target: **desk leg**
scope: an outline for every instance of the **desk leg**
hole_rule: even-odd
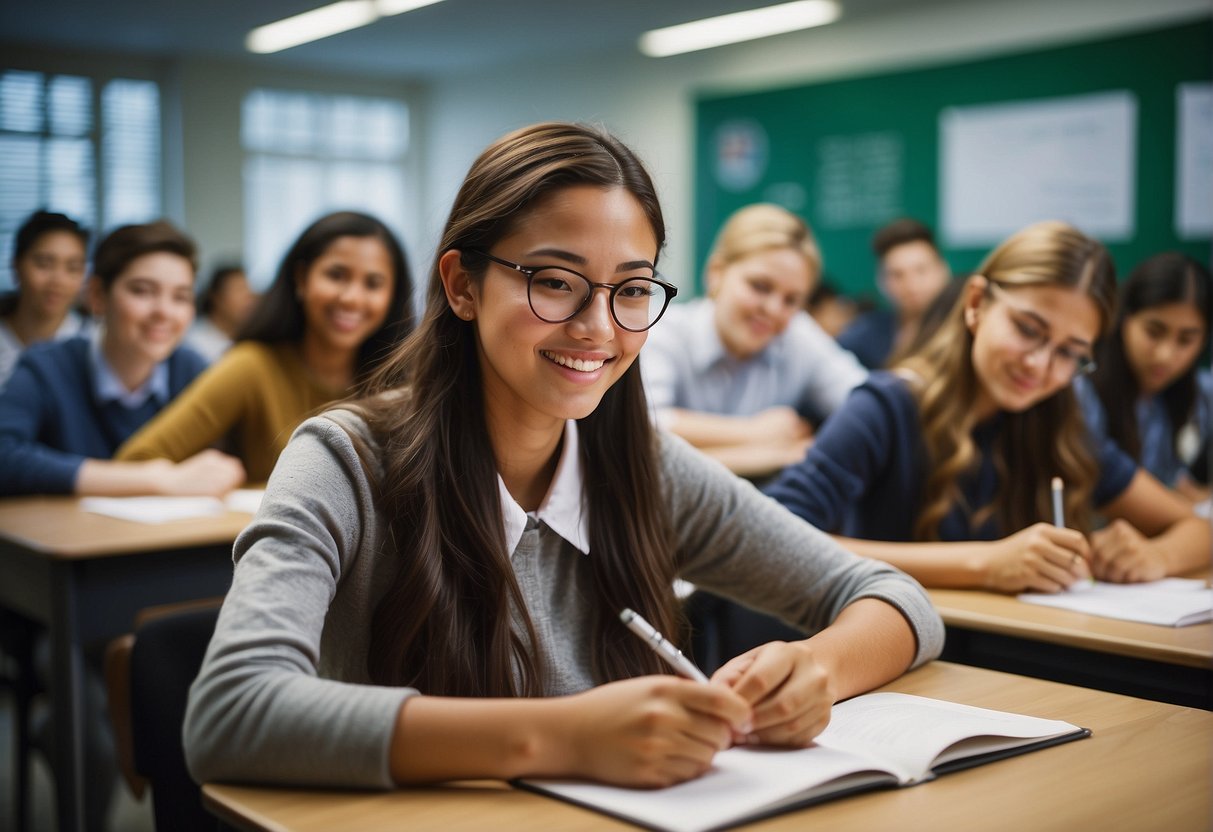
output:
[[[51,619],[52,661],[51,683],[53,696],[55,777],[58,826],[63,832],[71,830],[83,831],[85,826],[84,734],[85,724],[85,666],[79,622],[78,593],[71,562],[61,562],[54,564],[52,587],[54,614]]]

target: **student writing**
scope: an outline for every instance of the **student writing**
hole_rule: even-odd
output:
[[[805,221],[777,205],[759,204],[740,209],[723,225],[708,260],[706,271],[708,297],[672,307],[644,349],[641,363],[648,397],[664,426],[744,476],[766,476],[801,458],[812,436],[811,422],[830,414],[867,375],[852,355],[842,349],[802,310],[821,272],[821,255]]]
[[[552,123],[523,128],[496,141],[475,161],[455,199],[430,279],[425,319],[372,380],[365,399],[303,423],[272,476],[259,514],[237,542],[234,581],[189,704],[184,738],[195,778],[378,786],[466,777],[506,777],[544,773],[654,786],[695,777],[738,735],[782,745],[804,745],[824,726],[832,702],[879,684],[940,651],[942,626],[917,584],[883,564],[856,558],[678,439],[653,433],[635,358],[673,291],[654,271],[665,229],[651,179],[632,152],[607,133],[586,126]],[[676,641],[678,608],[671,585],[678,574],[778,612],[817,634],[804,642],[767,644],[723,666],[709,685],[675,677],[617,617],[628,606]]]
[[[115,458],[126,460],[165,458],[178,461],[219,442],[243,461],[250,482],[265,483],[291,433],[307,415],[351,392],[356,382],[370,373],[411,326],[411,278],[401,247],[392,233],[376,218],[352,212],[339,212],[322,217],[302,232],[285,256],[272,285],[233,346],[170,407],[120,448]]]
[[[184,389],[205,367],[202,357],[178,345],[193,318],[194,246],[190,239],[165,221],[120,227],[100,242],[94,254],[88,298],[101,327],[89,336],[31,346],[23,354],[0,396],[0,494],[59,493],[96,494],[221,494],[241,484],[245,473],[237,461],[212,450],[190,455],[175,464],[160,460],[136,463],[110,461],[116,448]]]
[[[1089,364],[1096,339],[1111,325],[1115,286],[1112,262],[1102,245],[1061,222],[1046,222],[1027,227],[996,248],[967,282],[949,316],[920,350],[889,373],[876,373],[823,428],[804,461],[786,470],[768,492],[800,517],[843,536],[852,550],[896,564],[928,585],[986,587],[1004,591],[1056,591],[1090,574],[1111,580],[1141,580],[1190,570],[1207,563],[1211,530],[1186,504],[1110,443],[1092,444],[1069,384]],[[1065,482],[1067,529],[1050,525],[1050,479],[1056,475]],[[1109,518],[1126,520],[1132,535],[1101,531],[1086,537],[1093,505]]]

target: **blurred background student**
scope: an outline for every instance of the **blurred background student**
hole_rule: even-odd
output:
[[[25,350],[0,397],[0,494],[57,493],[98,494],[222,494],[242,482],[244,473],[236,461],[213,452],[190,457],[179,466],[160,461],[132,465],[109,460],[117,447],[179,394],[206,366],[200,356],[179,345],[194,315],[193,293],[195,250],[193,242],[168,222],[123,226],[102,239],[94,254],[88,301],[101,326],[90,335],[35,345]]]
[[[767,492],[799,516],[823,530],[845,536],[841,542],[856,553],[890,562],[928,586],[985,588],[1008,592],[1059,590],[1091,574],[1110,581],[1142,581],[1188,571],[1209,563],[1210,525],[1108,440],[1093,448],[1070,383],[1090,367],[1095,341],[1112,329],[1116,287],[1112,262],[1104,246],[1062,222],[1043,222],[1025,228],[999,245],[966,283],[948,317],[920,349],[889,372],[876,372],[822,428],[804,461],[784,471]],[[1050,480],[1059,475],[1065,484],[1065,529],[1051,525]],[[1113,522],[1091,533],[1094,509]]]
[[[282,260],[276,277],[232,347],[169,408],[121,447],[115,457],[122,460],[183,459],[219,443],[241,460],[251,483],[265,483],[294,429],[314,411],[353,392],[355,385],[374,369],[412,328],[411,300],[412,282],[403,250],[391,231],[374,217],[354,212],[338,212],[322,217],[303,231]]]
[[[812,424],[832,413],[867,375],[864,369],[803,311],[821,272],[821,256],[812,233],[802,219],[776,204],[756,204],[738,210],[723,225],[706,264],[707,297],[671,306],[661,326],[653,331],[640,358],[648,400],[663,425],[739,474],[754,477],[766,476],[801,458],[812,438]]]
[[[25,220],[16,232],[11,264],[15,290],[0,298],[0,389],[11,374],[22,351],[28,346],[37,342],[70,338],[81,332],[85,321],[73,308],[78,299],[85,275],[89,233],[79,223],[60,213],[37,211]]]
[[[197,319],[187,334],[185,343],[205,358],[208,363],[214,363],[232,344],[241,327],[247,322],[257,300],[256,294],[252,291],[244,269],[238,265],[225,265],[215,268],[208,284],[198,298]]]
[[[1213,380],[1208,369],[1197,366],[1209,343],[1212,295],[1210,273],[1202,264],[1178,252],[1155,254],[1138,266],[1121,287],[1116,330],[1100,345],[1095,373],[1076,387],[1089,426],[1098,437],[1108,436],[1158,479],[1196,501],[1209,498],[1208,482],[1195,479],[1191,472],[1213,433]]]
[[[839,337],[839,343],[854,354],[867,368],[874,369],[884,367],[895,352],[904,347],[914,338],[921,317],[934,298],[950,279],[949,267],[937,249],[932,231],[928,227],[914,219],[902,218],[882,227],[873,235],[872,248],[878,260],[877,284],[891,308],[872,310],[858,317]]]
[[[861,309],[860,302],[839,292],[829,279],[822,277],[809,295],[806,305],[806,310],[822,330],[835,339],[866,309]]]

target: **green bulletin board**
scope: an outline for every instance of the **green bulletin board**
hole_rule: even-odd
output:
[[[759,200],[780,203],[805,218],[814,229],[823,251],[827,276],[845,293],[874,295],[874,258],[868,245],[874,229],[899,216],[914,216],[940,229],[940,115],[946,108],[1038,100],[1111,91],[1128,91],[1136,100],[1136,169],[1133,235],[1108,245],[1122,275],[1148,255],[1167,249],[1178,249],[1208,263],[1211,238],[1179,239],[1175,227],[1177,84],[1213,80],[1213,26],[1209,19],[1147,32],[975,61],[738,95],[701,95],[696,100],[695,215],[696,286],[702,279],[702,267],[719,225],[736,209]],[[952,247],[942,238],[941,247],[955,272],[972,271],[989,248]]]

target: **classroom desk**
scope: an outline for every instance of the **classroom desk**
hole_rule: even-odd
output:
[[[84,827],[83,801],[85,777],[83,758],[85,646],[106,641],[132,629],[135,614],[146,606],[223,595],[231,584],[231,545],[251,516],[231,511],[226,515],[151,525],[121,520],[81,511],[76,497],[29,497],[0,500],[0,605],[48,627],[52,653],[51,679],[55,726],[55,767],[59,829],[81,831]]]
[[[1213,709],[1213,622],[1174,628],[1113,619],[1023,603],[1013,596],[974,590],[931,589],[928,593],[948,628],[944,659],[1189,706]]]
[[[915,787],[865,793],[792,812],[745,827],[758,830],[828,829],[832,832],[915,829],[943,832],[1110,829],[1207,830],[1213,820],[1213,713],[944,662],[934,662],[882,688],[1067,721],[1092,729],[1093,737],[948,775]],[[383,792],[351,792],[206,785],[202,791],[208,808],[225,822],[248,832],[328,832],[335,829],[387,832],[402,830],[493,830],[503,832],[557,829],[570,832],[635,829],[632,825],[546,797],[514,790],[493,781]]]

